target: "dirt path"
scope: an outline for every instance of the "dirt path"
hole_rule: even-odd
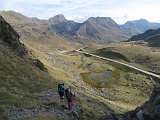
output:
[[[38,97],[41,104],[37,104],[37,105],[33,107],[19,106],[17,107],[13,105],[12,107],[11,105],[5,106],[5,111],[7,112],[9,119],[10,120],[21,120],[25,118],[29,118],[27,120],[31,118],[32,118],[43,115],[47,116],[51,116],[53,115],[57,118],[61,119],[62,118],[70,118],[72,120],[77,120],[78,115],[78,114],[81,110],[81,109],[77,102],[75,102],[73,107],[72,111],[68,110],[67,105],[67,101],[65,100],[63,106],[60,102],[59,96],[57,92],[57,91],[52,90],[48,90],[40,93],[33,93],[33,96]],[[76,114],[77,116],[75,116]]]

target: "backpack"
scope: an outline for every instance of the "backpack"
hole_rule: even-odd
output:
[[[58,92],[64,93],[64,84],[58,84]]]

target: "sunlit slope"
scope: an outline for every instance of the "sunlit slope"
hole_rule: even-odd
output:
[[[92,46],[87,48],[86,51],[94,53],[98,55],[106,57],[120,61],[126,62],[132,65],[145,70],[148,71],[154,72],[158,74],[160,73],[160,68],[159,70],[160,62],[160,49],[155,47],[150,47],[146,44],[148,43],[137,43],[131,42],[133,43],[127,42],[117,43],[108,45],[98,46],[96,48]]]
[[[11,11],[2,11],[0,14],[4,17],[7,22],[11,24],[14,29],[19,33],[20,37],[20,41],[23,42],[27,43],[29,45],[34,45],[37,49],[40,48],[46,47],[46,48],[54,50],[61,49],[63,50],[70,49],[77,46],[74,43],[74,45],[66,39],[68,38],[61,37],[52,32],[51,28],[49,27],[48,22],[44,20],[40,20],[36,18],[29,18],[18,13]]]

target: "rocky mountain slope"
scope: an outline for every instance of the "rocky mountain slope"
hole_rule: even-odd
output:
[[[16,31],[20,36],[20,41],[26,45],[30,46],[34,45],[34,47],[38,48],[36,49],[46,47],[53,50],[57,50],[59,49],[63,50],[72,49],[74,45],[75,48],[77,46],[72,44],[74,43],[69,42],[68,39],[65,38],[55,34],[51,29],[49,25],[48,26],[48,21],[42,20],[40,20],[36,18],[31,18],[24,16],[21,14],[17,13],[13,11],[2,11],[0,14],[4,17],[7,22],[11,24],[11,25]]]
[[[150,29],[152,30],[147,30],[147,31],[141,34],[137,35],[134,36],[129,39],[128,41],[138,41],[142,40],[146,42],[149,42],[147,43],[151,46],[160,47],[160,29],[155,29],[157,30]]]
[[[12,27],[8,24],[6,22],[2,17],[1,15],[0,17],[0,40],[2,41],[11,47],[13,51],[17,53],[20,57],[24,57],[23,58],[28,56],[28,53],[24,45],[20,43],[19,38],[20,37]]]
[[[131,35],[134,35],[142,33],[148,30],[149,29],[156,29],[160,28],[160,24],[158,23],[150,22],[144,19],[140,19],[140,20],[129,21],[125,23],[125,24],[120,27],[122,27],[128,31]]]
[[[118,25],[112,18],[108,17],[91,17],[82,23],[77,23],[73,21],[69,21],[62,15],[57,15],[49,20],[52,28],[52,30],[61,35],[62,35],[70,37],[76,37],[86,39],[89,41],[96,43],[109,43],[113,42],[126,40],[130,37],[136,34],[142,33],[149,29],[155,29],[160,28],[160,24],[158,23],[154,23],[146,21],[148,20],[142,19],[134,21],[129,21],[123,25]],[[58,23],[57,21],[58,19]]]
[[[77,31],[77,28],[78,30],[80,24],[78,23],[73,22],[75,21],[69,21],[62,15],[58,15],[54,16],[54,17],[49,19],[48,21],[51,26],[51,27],[53,30],[54,31],[57,33],[64,35],[67,34],[72,36],[75,35],[75,31]]]
[[[87,20],[83,23],[77,23],[73,21],[69,21],[64,18],[65,17],[61,15],[57,15],[51,19],[49,19],[51,26],[53,30],[54,31],[59,34],[64,35],[71,37],[77,37],[87,39],[91,42],[95,42],[102,43],[106,41],[106,43],[114,42],[120,39],[124,40],[122,39],[128,38],[127,34],[125,34],[125,30],[121,29],[119,25],[114,21],[111,18],[107,17],[109,18],[102,17],[104,18],[98,17],[96,18],[92,17]],[[59,22],[55,21],[59,19],[60,19]]]
[[[115,42],[118,40],[123,40],[129,37],[125,30],[120,27],[115,21],[108,17],[109,18],[101,17],[103,18],[99,17],[96,18],[92,17],[86,20],[85,22],[81,23],[77,23],[73,21],[69,21],[64,18],[65,17],[61,15],[61,21],[60,19],[58,24],[56,21],[55,23],[53,19],[52,22],[50,22],[52,29],[52,30],[61,35],[64,35],[71,38],[74,37],[76,37],[80,39],[84,39],[92,43],[92,42],[97,43],[108,43]],[[55,16],[54,19],[58,19],[59,15],[57,16]],[[63,18],[63,22],[62,20]]]
[[[122,29],[121,28],[115,21],[108,17],[98,17],[96,18],[92,17],[90,18],[83,23],[82,24],[78,30],[77,29],[76,33],[78,36],[82,36],[90,40],[90,41],[101,43],[105,43],[103,42],[109,43],[118,41],[123,40],[124,40],[129,37],[126,31]]]
[[[158,23],[154,23],[146,21],[148,20],[142,19],[134,21],[129,21],[126,23],[122,25],[118,25],[112,18],[108,17],[91,17],[82,23],[78,23],[73,21],[67,20],[62,14],[54,16],[48,20],[40,20],[36,18],[29,18],[18,13],[11,11],[2,11],[0,14],[19,32],[20,36],[23,34],[22,36],[33,36],[29,38],[31,38],[35,37],[37,39],[43,40],[43,38],[47,38],[50,41],[55,41],[55,39],[63,40],[62,44],[65,40],[65,44],[71,44],[66,42],[67,40],[64,37],[71,39],[70,40],[71,42],[82,43],[80,44],[102,43],[100,44],[128,40],[131,36],[142,33],[149,29],[155,29],[160,28],[160,24]],[[65,36],[63,37],[59,37],[61,36],[58,35]]]

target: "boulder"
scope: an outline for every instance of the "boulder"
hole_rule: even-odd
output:
[[[160,95],[156,96],[153,102],[154,105],[160,105]]]
[[[136,118],[139,120],[144,120],[143,111],[141,110],[139,110],[136,115]]]

